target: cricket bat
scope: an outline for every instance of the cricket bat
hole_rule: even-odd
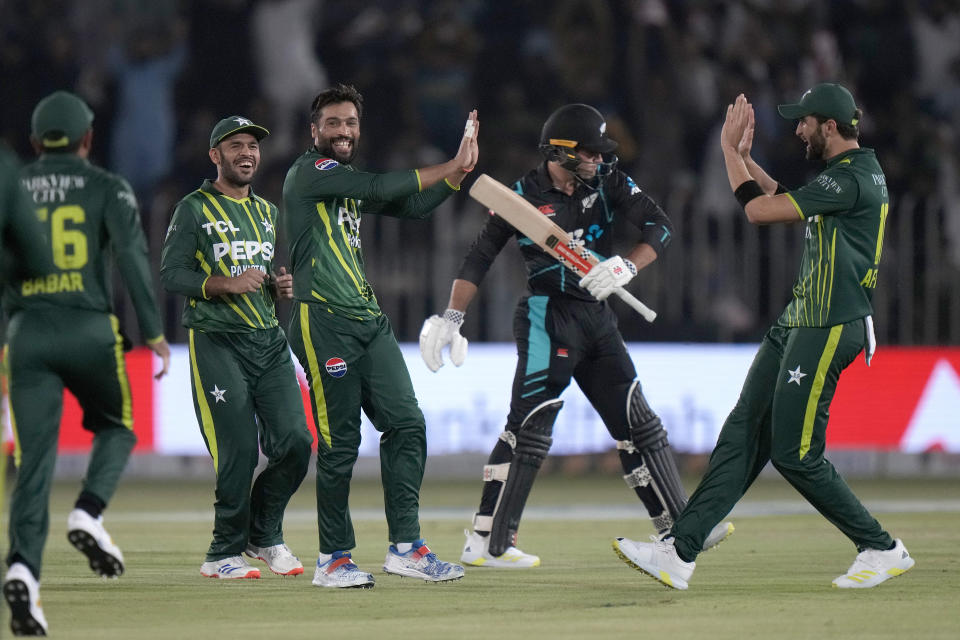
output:
[[[599,261],[588,249],[573,242],[567,233],[521,196],[506,186],[483,173],[469,189],[470,196],[496,213],[533,242],[564,265],[582,277]],[[621,287],[614,293],[649,322],[653,322],[656,317],[656,313],[627,291]]]

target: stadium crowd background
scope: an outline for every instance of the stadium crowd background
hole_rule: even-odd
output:
[[[309,144],[308,107],[313,96],[330,82],[352,82],[366,95],[358,166],[377,171],[424,166],[453,155],[468,111],[476,106],[482,123],[480,171],[509,183],[540,161],[536,149],[541,123],[554,108],[568,102],[588,102],[604,112],[623,168],[664,207],[677,226],[678,241],[631,289],[661,314],[653,326],[622,314],[622,331],[628,340],[753,341],[784,306],[798,264],[799,228],[757,229],[745,223],[727,184],[717,142],[724,106],[742,91],[754,102],[759,123],[753,155],[782,183],[795,187],[813,175],[791,123],[776,116],[776,104],[795,100],[816,81],[838,81],[850,87],[864,111],[861,145],[877,148],[893,200],[877,300],[878,336],[883,344],[959,344],[960,333],[960,3],[956,0],[796,0],[684,1],[654,0],[357,0],[0,0],[0,125],[3,137],[27,159],[30,113],[39,98],[59,88],[82,94],[96,111],[94,161],[125,176],[138,192],[156,273],[165,228],[176,201],[215,173],[206,153],[210,129],[221,117],[240,113],[271,129],[255,191],[278,203],[285,170]],[[363,236],[369,278],[401,341],[414,341],[424,318],[443,309],[461,256],[483,222],[483,210],[462,192],[423,223],[364,217]],[[525,286],[517,252],[504,251],[471,308],[463,333],[472,340],[511,341],[512,305]],[[182,301],[159,291],[169,340],[185,340],[179,317]],[[132,309],[122,302],[116,310],[128,332],[137,338]],[[284,239],[277,264],[285,264]]]

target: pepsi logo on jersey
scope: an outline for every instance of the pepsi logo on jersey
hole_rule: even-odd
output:
[[[347,371],[347,364],[342,358],[336,357],[332,357],[325,362],[325,369],[329,375],[335,378],[343,377]]]

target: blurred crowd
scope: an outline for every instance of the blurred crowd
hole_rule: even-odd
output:
[[[366,97],[358,166],[377,171],[426,165],[454,154],[468,110],[477,107],[482,121],[480,171],[510,182],[540,161],[536,149],[540,126],[550,111],[567,102],[588,102],[604,112],[623,168],[668,211],[680,230],[703,227],[714,244],[724,237],[725,222],[740,214],[723,173],[717,138],[725,105],[742,91],[754,102],[758,119],[755,158],[784,184],[796,187],[811,176],[791,122],[776,117],[776,104],[797,100],[805,89],[820,81],[838,81],[850,87],[863,110],[862,145],[877,148],[893,197],[908,198],[931,217],[913,230],[934,242],[948,281],[960,271],[960,0],[511,0],[0,0],[0,134],[27,158],[29,118],[37,99],[58,88],[72,89],[87,99],[96,112],[94,160],[129,179],[139,196],[145,223],[156,250],[175,202],[215,173],[205,153],[210,129],[219,118],[240,113],[271,129],[255,190],[278,203],[285,169],[309,145],[308,110],[312,96],[332,82],[352,82]],[[364,219],[364,239],[370,277],[402,340],[414,340],[423,318],[442,309],[458,260],[483,221],[475,206],[462,194],[427,224]],[[656,330],[624,327],[628,338],[725,340],[750,339],[777,314],[788,293],[761,278],[760,306],[743,300],[737,290],[756,284],[725,277],[720,269],[705,292],[712,300],[682,302]],[[505,309],[523,289],[520,262],[504,257],[502,269],[491,272],[474,314],[488,321],[465,324],[465,334],[476,339],[510,340],[511,314]],[[957,339],[960,313],[955,304],[934,334],[887,335],[902,343]],[[178,339],[179,300],[166,303],[168,335]],[[671,276],[668,266],[660,269],[654,295],[662,297]]]

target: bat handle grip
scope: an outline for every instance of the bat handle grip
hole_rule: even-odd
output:
[[[651,323],[655,320],[657,313],[651,309],[625,289],[621,287],[614,292],[618,297],[635,310],[646,320]]]

